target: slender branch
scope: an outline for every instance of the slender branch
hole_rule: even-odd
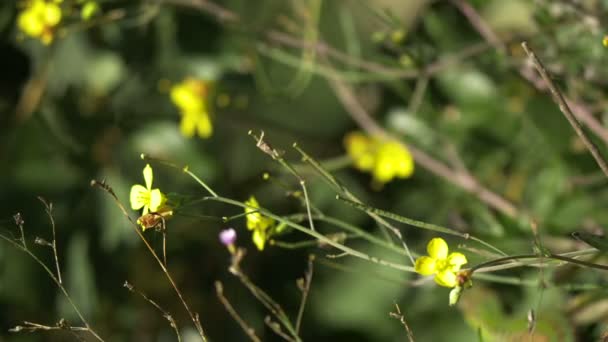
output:
[[[185,300],[181,292],[177,286],[173,278],[165,265],[158,255],[143,235],[139,228],[139,225],[132,219],[122,203],[118,198],[113,190],[109,185],[102,181],[91,180],[91,186],[95,186],[103,190],[111,196],[123,214],[131,224],[131,226],[140,239],[143,241],[146,247],[157,262],[163,272],[170,283],[170,284],[178,296],[182,304],[188,313],[192,321],[196,328],[198,333],[202,340],[206,342],[207,339],[199,319],[198,314],[194,314]]]
[[[324,235],[282,217],[274,214],[271,212],[263,208],[256,208],[264,215],[270,217],[291,227],[299,231],[315,238],[352,256],[375,263],[402,271],[409,272],[415,272],[413,267],[391,262],[375,257],[369,255],[341,244]],[[205,197],[206,200],[221,202],[242,208],[252,208],[243,203],[228,198],[220,197]]]
[[[301,301],[299,308],[295,327],[296,333],[299,333],[303,316],[304,311],[307,301],[312,281],[314,266],[315,255],[310,255],[308,259],[308,268],[304,278],[299,280],[298,284],[302,292],[302,296]]]
[[[73,301],[71,297],[63,285],[59,281],[58,279],[48,266],[41,261],[35,254],[25,246],[24,241],[23,244],[19,244],[12,239],[7,237],[3,235],[0,235],[0,239],[2,239],[8,242],[18,249],[27,254],[37,263],[41,266],[53,281],[60,290],[81,321],[85,326],[88,332],[92,335],[99,341],[104,341],[104,339],[99,336],[96,331],[92,329],[90,325]],[[15,215],[15,217],[19,216],[20,219],[20,215]]]
[[[293,337],[294,338],[289,340],[301,341],[291,322],[283,309],[274,299],[250,280],[248,276],[240,269],[240,264],[245,255],[246,251],[242,248],[238,248],[232,256],[231,266],[229,267],[229,271],[238,278],[241,282],[251,293],[263,305],[278,319]]]
[[[322,177],[322,179],[332,186],[337,193],[342,195],[355,202],[362,203],[360,199],[357,197],[344,186],[330,173],[315,159],[313,158],[297,145],[292,146],[302,155],[303,160],[313,167]],[[400,230],[378,215],[374,213],[366,212],[367,214],[377,222],[379,226],[390,230],[397,238],[401,242],[402,246],[412,265],[415,263],[413,257],[405,240],[404,240]]]
[[[252,341],[257,342],[261,341],[256,334],[254,329],[247,324],[240,316],[228,300],[223,293],[223,286],[220,281],[216,281],[215,284],[217,297],[224,306],[232,318],[235,320],[250,339]]]
[[[482,37],[499,51],[504,52],[504,43],[500,41],[498,36],[475,9],[472,5],[465,0],[452,0],[452,2],[470,22],[473,27],[477,30]],[[565,102],[569,104],[572,111],[576,116],[580,120],[606,144],[608,144],[608,129],[601,124],[592,114],[589,108],[585,104],[575,102],[564,96]],[[521,76],[540,91],[546,90],[545,83],[533,74],[530,69],[524,66],[519,66],[518,71]]]
[[[264,320],[264,323],[276,334],[280,337],[289,342],[297,342],[293,338],[285,334],[281,329],[280,325],[278,323],[271,321],[273,320],[269,317],[271,316],[266,316]]]
[[[550,90],[554,100],[558,105],[560,110],[564,115],[576,133],[583,142],[592,155],[598,165],[606,176],[608,178],[608,164],[595,144],[588,138],[581,125],[576,118],[565,99],[558,87],[553,81],[551,77],[541,61],[531,48],[528,46],[527,42],[522,42],[522,47],[534,65],[536,69],[548,86]]]
[[[396,312],[391,312],[389,313],[390,317],[394,318],[400,321],[400,322],[404,327],[406,331],[408,338],[409,342],[414,342],[414,338],[413,333],[406,321],[404,314],[402,314],[399,305],[395,302]]]
[[[608,271],[608,265],[604,265],[592,263],[572,258],[557,254],[550,253],[546,255],[530,254],[514,255],[496,259],[481,263],[471,268],[470,271],[472,273],[476,271],[479,271],[493,265],[500,264],[506,261],[511,261],[525,259],[552,259],[574,264],[584,267],[597,269],[604,270]]]
[[[268,142],[264,140],[264,131],[261,132],[260,136],[258,136],[251,131],[247,133],[254,138],[256,142],[256,146],[262,151],[268,155],[274,160],[278,162],[292,174],[298,180],[301,187],[304,195],[305,205],[307,211],[308,219],[311,230],[315,230],[314,222],[312,218],[311,207],[304,178],[300,175],[296,169],[282,157],[283,153],[273,148]]]
[[[369,211],[384,217],[419,228],[460,237],[466,240],[471,239],[469,240],[475,241],[496,252],[502,255],[508,255],[491,244],[473,236],[467,233],[463,233],[449,228],[426,222],[413,219],[372,207],[337,196],[337,199],[341,200],[345,203],[363,211]]]
[[[130,292],[135,293],[141,296],[145,300],[153,306],[162,313],[163,317],[167,320],[174,331],[175,331],[178,342],[181,342],[181,336],[177,324],[175,320],[169,312],[165,310],[157,303],[142,292],[134,288],[135,287],[126,280],[123,286],[129,290]]]
[[[56,238],[56,233],[54,217],[53,218],[52,211],[53,207],[51,203],[46,202],[41,196],[37,198],[42,202],[45,207],[45,210],[50,221],[52,230],[52,241],[50,245],[53,251],[54,258],[57,275],[59,283],[62,284],[62,279],[61,272],[58,260],[58,256]]]

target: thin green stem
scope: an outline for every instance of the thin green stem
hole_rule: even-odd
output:
[[[180,170],[187,174],[191,177],[200,185],[209,192],[212,196],[217,197],[217,193],[211,189],[208,185],[193,173],[189,170],[187,166],[180,167],[168,161],[159,158],[151,157],[147,155],[142,153],[140,156],[141,159],[145,161],[153,161],[165,166]]]
[[[402,271],[409,272],[415,272],[413,267],[390,262],[385,260],[374,257],[346,246],[335,241],[317,232],[279,216],[261,207],[257,209],[264,215],[270,217],[295,229],[301,232],[318,239],[329,245],[336,248],[349,255],[365,260]],[[220,202],[240,207],[244,209],[249,208],[253,208],[243,203],[230,199],[222,197],[208,197],[205,199]]]
[[[358,203],[363,203],[344,186],[330,173],[315,159],[308,154],[296,144],[292,146],[301,154],[303,161],[308,163],[321,175],[323,180],[334,188],[334,191],[345,196],[351,200]],[[416,264],[415,263],[413,256],[399,229],[395,227],[385,220],[376,214],[367,212],[367,214],[375,220],[384,230],[386,233],[386,229],[390,230],[401,243],[412,265]]]
[[[512,261],[526,259],[552,259],[574,264],[585,267],[598,269],[603,270],[608,270],[608,266],[599,264],[592,263],[580,260],[557,254],[540,255],[536,254],[523,254],[521,255],[514,255],[496,259],[481,263],[471,268],[470,270],[473,274],[476,271],[489,267],[493,265],[500,264],[507,261]]]
[[[365,205],[342,197],[338,195],[336,198],[356,208],[366,212],[371,212],[384,217],[419,228],[456,236],[458,236],[466,240],[470,240],[475,241],[497,252],[502,255],[507,255],[506,253],[491,244],[473,236],[467,233],[462,233],[458,231],[445,227],[409,218],[376,208]]]

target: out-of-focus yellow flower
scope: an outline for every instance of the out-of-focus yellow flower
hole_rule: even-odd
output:
[[[453,288],[459,285],[457,274],[463,265],[467,263],[466,255],[458,252],[453,252],[448,255],[449,250],[447,243],[441,238],[434,238],[429,241],[427,248],[428,256],[423,256],[418,258],[415,263],[415,271],[420,274],[426,276],[435,274],[435,281],[438,285],[446,287]]]
[[[608,35],[605,35],[602,40],[602,43],[604,47],[608,47]]]
[[[62,11],[60,6],[61,0],[56,0],[52,1],[48,0],[29,0],[19,14],[17,21],[17,24],[20,30],[30,37],[39,39],[43,44],[48,45],[53,41],[57,27],[60,23],[62,18]]]
[[[271,230],[275,224],[274,219],[264,216],[255,209],[259,208],[259,204],[254,196],[252,196],[244,203],[249,207],[245,208],[247,227],[248,229],[253,231],[252,240],[260,252],[263,250],[266,242],[270,236]]]
[[[170,96],[172,101],[178,108],[182,117],[180,128],[181,133],[187,137],[193,137],[196,132],[200,138],[207,138],[211,136],[213,131],[211,122],[209,116],[207,99],[209,91],[210,84],[204,81],[192,78],[188,78],[173,86],[170,91]]]
[[[86,1],[82,6],[80,14],[82,20],[87,21],[91,19],[100,12],[100,8],[99,4],[95,1]]]
[[[406,178],[412,175],[414,168],[414,161],[408,149],[402,144],[397,141],[378,138],[374,137],[370,137],[360,132],[352,132],[345,137],[344,141],[347,152],[353,161],[356,168],[362,171],[371,172],[376,183],[383,184],[388,182],[395,178]]]
[[[143,174],[145,182],[145,187],[138,184],[132,186],[130,193],[130,203],[133,210],[138,210],[143,208],[142,216],[147,214],[150,212],[157,212],[163,205],[166,201],[165,195],[158,189],[152,189],[153,173],[151,166],[148,163],[143,170]]]

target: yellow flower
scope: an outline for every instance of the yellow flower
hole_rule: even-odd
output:
[[[344,141],[348,155],[350,156],[354,163],[355,168],[367,172],[372,172],[374,183],[383,184],[389,182],[394,178],[406,178],[412,175],[414,170],[414,161],[408,149],[402,144],[397,141],[378,138],[376,137],[369,137],[360,132],[352,132],[346,136]]]
[[[138,210],[143,208],[142,215],[146,215],[150,212],[157,212],[161,206],[166,202],[166,198],[159,189],[152,189],[153,173],[151,166],[148,163],[143,170],[143,174],[145,182],[145,187],[138,184],[132,186],[130,193],[130,203],[133,210]]]
[[[264,249],[265,243],[270,236],[270,231],[275,223],[274,219],[267,217],[256,211],[256,208],[259,208],[259,204],[254,196],[252,196],[244,203],[248,206],[245,210],[247,223],[247,227],[249,230],[253,230],[252,239],[256,246],[260,251]]]
[[[31,37],[40,39],[46,46],[52,42],[57,27],[61,21],[62,17],[62,11],[59,5],[60,1],[30,0],[26,5],[26,6],[20,13],[18,17],[17,24],[21,31]]]
[[[466,257],[463,253],[454,252],[448,255],[449,252],[447,243],[441,238],[433,238],[428,243],[427,248],[428,256],[423,256],[418,258],[415,263],[415,271],[418,273],[426,276],[435,274],[435,283],[441,286],[452,288],[458,285],[458,279],[457,274],[460,270],[461,266],[467,263]]]
[[[187,137],[193,137],[196,132],[200,138],[209,138],[212,134],[212,126],[209,116],[207,100],[210,84],[201,80],[188,78],[183,81],[173,86],[170,91],[170,96],[172,101],[178,108],[182,117],[180,128],[181,133]]]

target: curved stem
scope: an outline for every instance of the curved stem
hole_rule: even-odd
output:
[[[207,197],[204,199],[208,200],[220,202],[243,208],[247,208],[256,209],[265,216],[270,217],[291,227],[301,232],[316,238],[331,246],[340,250],[349,255],[365,260],[402,271],[409,272],[415,272],[413,267],[399,264],[380,259],[343,245],[317,232],[272,213],[264,208],[253,208],[241,202],[219,196],[220,197]]]

